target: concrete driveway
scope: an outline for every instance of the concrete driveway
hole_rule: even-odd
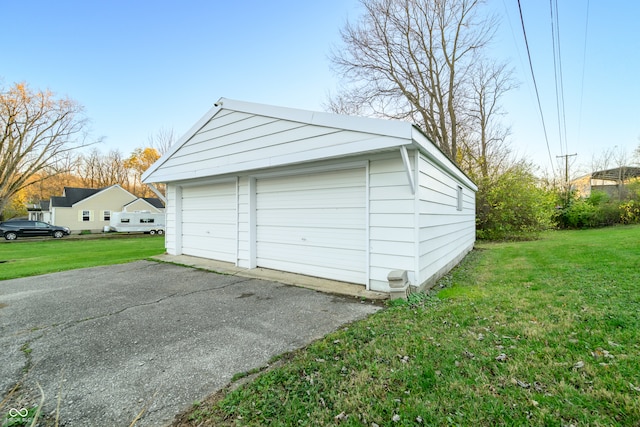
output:
[[[234,374],[263,366],[274,356],[303,346],[351,321],[362,318],[376,311],[379,307],[353,298],[341,297],[259,279],[217,274],[192,268],[146,261],[120,265],[92,268],[0,282],[0,402],[4,399],[17,384],[22,384],[0,408],[0,421],[13,409],[18,410],[41,401],[38,383],[44,392],[43,415],[54,416],[60,395],[60,426],[128,426],[142,413],[136,426],[155,426],[169,424],[176,414],[227,384]]]

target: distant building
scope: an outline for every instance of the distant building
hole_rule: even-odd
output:
[[[599,191],[607,193],[612,198],[625,198],[627,195],[626,185],[640,177],[640,167],[626,166],[616,168],[608,169],[594,172],[571,181],[571,187],[578,192],[581,197],[589,197],[593,191]]]
[[[85,230],[96,232],[102,231],[110,222],[112,212],[121,212],[148,211],[154,213],[164,213],[164,205],[160,199],[154,198],[141,198],[137,197],[117,184],[108,187],[95,189],[89,188],[65,187],[62,196],[53,196],[49,200],[28,206],[27,209],[30,220],[40,220],[54,225],[67,226],[74,232],[79,232]]]

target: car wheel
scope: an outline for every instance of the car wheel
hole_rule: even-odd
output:
[[[18,235],[14,232],[6,232],[4,236],[6,240],[16,240],[17,236]]]
[[[56,231],[53,233],[53,237],[56,238],[62,238],[64,234],[62,231]]]
[[[165,234],[164,233],[164,230],[158,230],[158,234],[161,235]]]
[[[156,231],[154,230],[150,230],[149,234],[154,235],[156,234]]]

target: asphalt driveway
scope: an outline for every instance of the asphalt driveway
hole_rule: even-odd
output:
[[[120,265],[92,268],[0,282],[0,403],[17,384],[22,384],[0,408],[0,421],[8,414],[40,401],[39,383],[44,393],[43,415],[50,416],[58,411],[61,426],[128,426],[142,413],[136,426],[166,425],[182,410],[228,383],[234,374],[265,365],[273,356],[301,347],[351,321],[362,318],[376,311],[378,307],[355,299],[330,295],[310,290],[257,279],[218,274],[186,267],[146,261]],[[60,409],[55,410],[60,396]]]

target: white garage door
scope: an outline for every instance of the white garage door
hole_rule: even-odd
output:
[[[228,182],[192,187],[184,187],[182,191],[182,254],[221,260],[236,263],[236,224],[237,220],[236,209],[236,187],[235,182]]]
[[[351,169],[330,172],[262,179],[257,180],[257,249],[257,266],[362,284],[366,284],[366,181],[364,169]]]

